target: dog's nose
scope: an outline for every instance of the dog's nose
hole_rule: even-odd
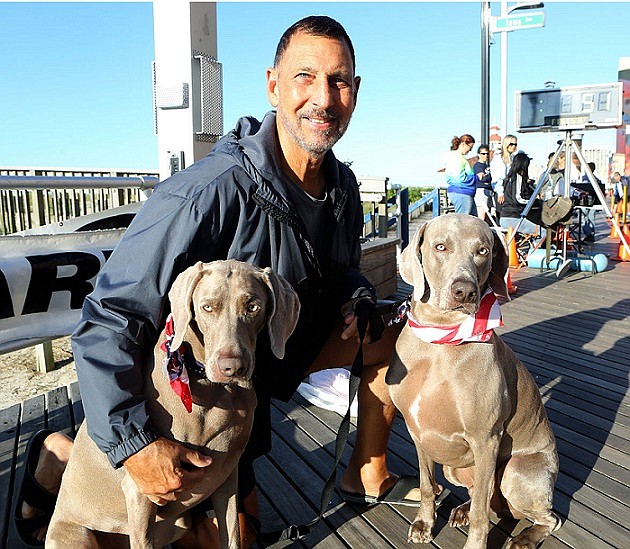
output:
[[[451,293],[455,301],[459,303],[473,303],[477,301],[478,293],[476,284],[469,280],[458,279],[454,281],[451,287]]]
[[[227,378],[229,378],[242,375],[244,373],[244,369],[243,362],[241,358],[233,355],[222,355],[218,357],[217,362],[218,369],[221,375]]]

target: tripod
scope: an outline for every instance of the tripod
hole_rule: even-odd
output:
[[[565,172],[564,176],[565,184],[563,192],[565,197],[569,197],[572,165],[571,159],[574,152],[584,168],[586,175],[606,214],[617,231],[626,250],[630,255],[630,246],[606,202],[605,197],[583,155],[579,146],[572,138],[572,131],[568,130],[565,134],[565,139],[560,143],[551,160],[546,170],[540,178],[529,200],[522,213],[513,233],[512,239],[525,218],[531,209],[541,189],[549,180],[552,169],[556,166],[560,152],[565,151]],[[562,233],[562,261],[556,272],[557,276],[565,275],[572,261],[567,258],[567,249],[568,229],[564,227]]]

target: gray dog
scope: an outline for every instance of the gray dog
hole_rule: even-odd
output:
[[[78,433],[67,469],[64,473],[55,511],[47,534],[46,547],[61,548],[96,547],[103,543],[120,547],[120,536],[107,540],[105,533],[127,535],[130,547],[161,547],[181,537],[189,524],[186,510],[210,496],[218,521],[222,547],[238,548],[240,544],[236,502],[238,460],[250,435],[256,398],[251,382],[254,365],[254,354],[258,332],[267,324],[272,348],[275,355],[282,359],[286,341],[295,328],[300,310],[297,295],[288,283],[269,269],[263,269],[241,262],[231,260],[196,264],[179,275],[169,292],[175,332],[163,331],[152,358],[146,363],[145,392],[148,410],[157,434],[182,443],[214,459],[202,481],[191,491],[179,494],[178,500],[159,507],[142,495],[123,468],[114,470],[88,435],[84,423]],[[162,365],[166,356],[162,342],[170,336],[170,351],[189,347],[201,365],[200,375],[190,375],[190,400],[187,406],[171,387]]]
[[[465,549],[485,549],[490,526],[489,513],[491,508],[501,516],[530,519],[535,524],[510,540],[508,547],[534,549],[562,523],[552,511],[553,489],[558,470],[558,460],[555,442],[537,387],[531,375],[513,352],[492,329],[500,323],[500,312],[493,293],[508,297],[504,279],[509,264],[504,240],[477,217],[461,214],[448,214],[434,219],[420,227],[412,241],[402,254],[400,271],[403,279],[415,287],[406,325],[397,341],[395,354],[386,378],[394,403],[403,415],[417,449],[420,471],[422,504],[409,530],[408,541],[415,543],[430,543],[435,522],[435,495],[440,489],[434,478],[434,463],[441,463],[447,480],[468,489],[470,500],[452,511],[449,526],[470,525]]]

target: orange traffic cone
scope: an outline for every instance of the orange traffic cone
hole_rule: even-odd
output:
[[[621,239],[618,248],[617,256],[611,258],[612,260],[619,261],[630,261],[630,255],[626,249],[622,240]],[[630,243],[630,225],[624,224],[622,227],[622,231],[625,238],[626,242]]]
[[[516,240],[513,227],[509,227],[507,230],[507,239],[509,243],[509,267],[519,268],[519,263],[517,251]]]
[[[614,218],[616,222],[617,223],[611,223],[611,232],[609,236],[609,238],[618,238],[619,234],[617,230],[617,226],[619,226],[620,222],[620,217],[621,217],[620,213],[614,213]]]
[[[510,273],[508,268],[507,277],[507,284],[508,294],[513,294],[517,292],[518,288],[518,286],[517,286],[512,283]]]

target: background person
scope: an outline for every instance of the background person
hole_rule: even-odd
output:
[[[595,210],[592,206],[601,204],[599,197],[594,189],[592,183],[585,172],[580,182],[572,184],[572,187],[581,194],[578,195],[582,206],[588,206],[582,209],[582,225],[581,229],[584,241],[591,242],[595,241]],[[605,194],[605,187],[601,180],[594,175],[596,167],[595,162],[588,162],[588,166],[593,174],[596,183],[599,187],[602,193]]]
[[[558,155],[555,166],[552,167],[549,178],[550,182],[551,196],[564,196],[565,186],[564,174],[566,157],[564,151],[561,151]],[[550,153],[548,157],[548,168],[551,164],[551,162],[555,153]]]
[[[494,191],[496,195],[497,211],[497,216],[500,218],[502,214],[502,205],[504,201],[504,181],[512,162],[513,156],[517,153],[518,140],[516,136],[509,134],[502,138],[500,154],[495,154],[491,162],[490,167],[493,179]]]
[[[476,178],[476,190],[474,199],[478,217],[485,219],[490,222],[491,211],[494,206],[492,183],[492,177],[490,168],[489,151],[488,145],[483,144],[479,146],[477,151],[478,159],[473,168]]]
[[[471,151],[475,143],[474,138],[469,134],[465,134],[459,137],[455,136],[451,142],[451,151],[446,155],[445,172],[447,186],[447,194],[449,199],[453,205],[456,213],[461,213],[477,215],[477,211],[474,200],[476,189],[476,177],[472,166],[466,157]]]
[[[504,197],[500,222],[501,227],[506,229],[511,227],[515,229],[520,220],[522,214],[532,195],[533,189],[530,182],[528,171],[530,162],[530,158],[524,152],[520,152],[514,155],[509,171],[504,179]],[[528,234],[539,234],[541,238],[544,237],[545,233],[541,225],[536,224],[525,217],[518,228],[518,232]]]

